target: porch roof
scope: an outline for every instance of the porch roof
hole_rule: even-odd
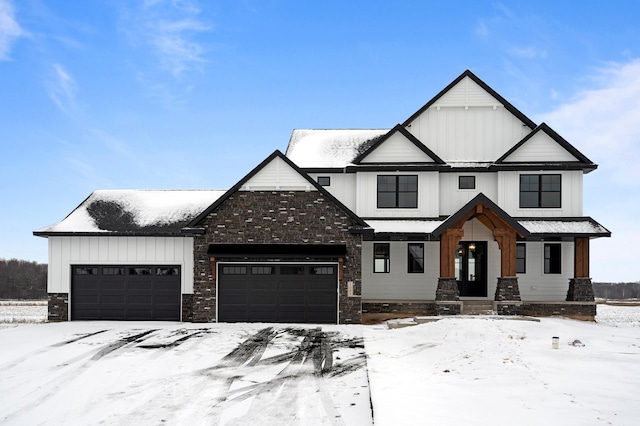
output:
[[[556,218],[551,219],[541,218],[513,218],[516,222],[530,233],[528,239],[568,237],[611,237],[610,231],[590,217]],[[446,219],[373,219],[366,221],[376,234],[391,234],[395,235],[424,234],[427,239],[438,239],[433,233],[438,227],[444,223]]]

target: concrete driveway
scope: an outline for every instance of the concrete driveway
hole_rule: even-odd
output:
[[[32,325],[2,330],[3,341],[15,343],[0,353],[0,424],[276,424],[361,425],[372,424],[372,419],[365,353],[360,327],[348,326],[313,327],[259,324],[208,324],[75,322],[71,323]]]

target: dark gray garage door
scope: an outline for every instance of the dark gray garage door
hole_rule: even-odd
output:
[[[279,322],[302,323],[337,323],[337,265],[305,264],[271,264],[220,264],[218,272],[218,320],[224,322]]]
[[[73,266],[72,271],[71,320],[155,320],[180,321],[180,303],[181,299],[180,268],[176,266]]]

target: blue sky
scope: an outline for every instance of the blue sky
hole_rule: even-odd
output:
[[[640,4],[634,1],[529,2],[455,1],[306,1],[86,0],[0,0],[0,231],[0,257],[47,261],[47,240],[32,236],[32,231],[61,220],[94,189],[223,189],[229,187],[276,149],[285,150],[292,128],[386,128],[403,121],[468,68],[533,120],[546,122],[601,167],[585,177],[584,214],[594,217],[614,233],[614,238],[592,241],[592,277],[599,281],[636,281],[640,279],[634,247],[640,236],[636,212],[640,210],[640,47]]]

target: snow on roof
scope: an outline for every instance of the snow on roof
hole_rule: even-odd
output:
[[[461,161],[450,161],[446,163],[451,166],[453,168],[486,168],[492,165],[494,163],[490,162],[483,162]]]
[[[352,163],[355,158],[373,143],[373,141],[387,133],[389,129],[296,129],[292,133],[285,155],[299,167],[340,167],[344,167]]]
[[[585,220],[571,221],[549,220],[519,220],[518,222],[529,231],[533,233],[560,234],[609,234],[609,231],[601,225],[594,221],[586,219]]]
[[[441,220],[366,220],[367,223],[373,228],[375,233],[432,233],[437,227],[444,222]]]
[[[532,233],[541,234],[609,234],[608,230],[591,219],[565,221],[557,220],[518,220],[520,224]],[[404,220],[366,220],[367,224],[377,233],[431,233],[445,221],[442,220],[406,219]]]
[[[213,203],[227,191],[221,190],[99,190],[94,192],[77,208],[63,220],[58,223],[35,232],[38,233],[94,233],[152,231],[178,232],[182,227]]]

